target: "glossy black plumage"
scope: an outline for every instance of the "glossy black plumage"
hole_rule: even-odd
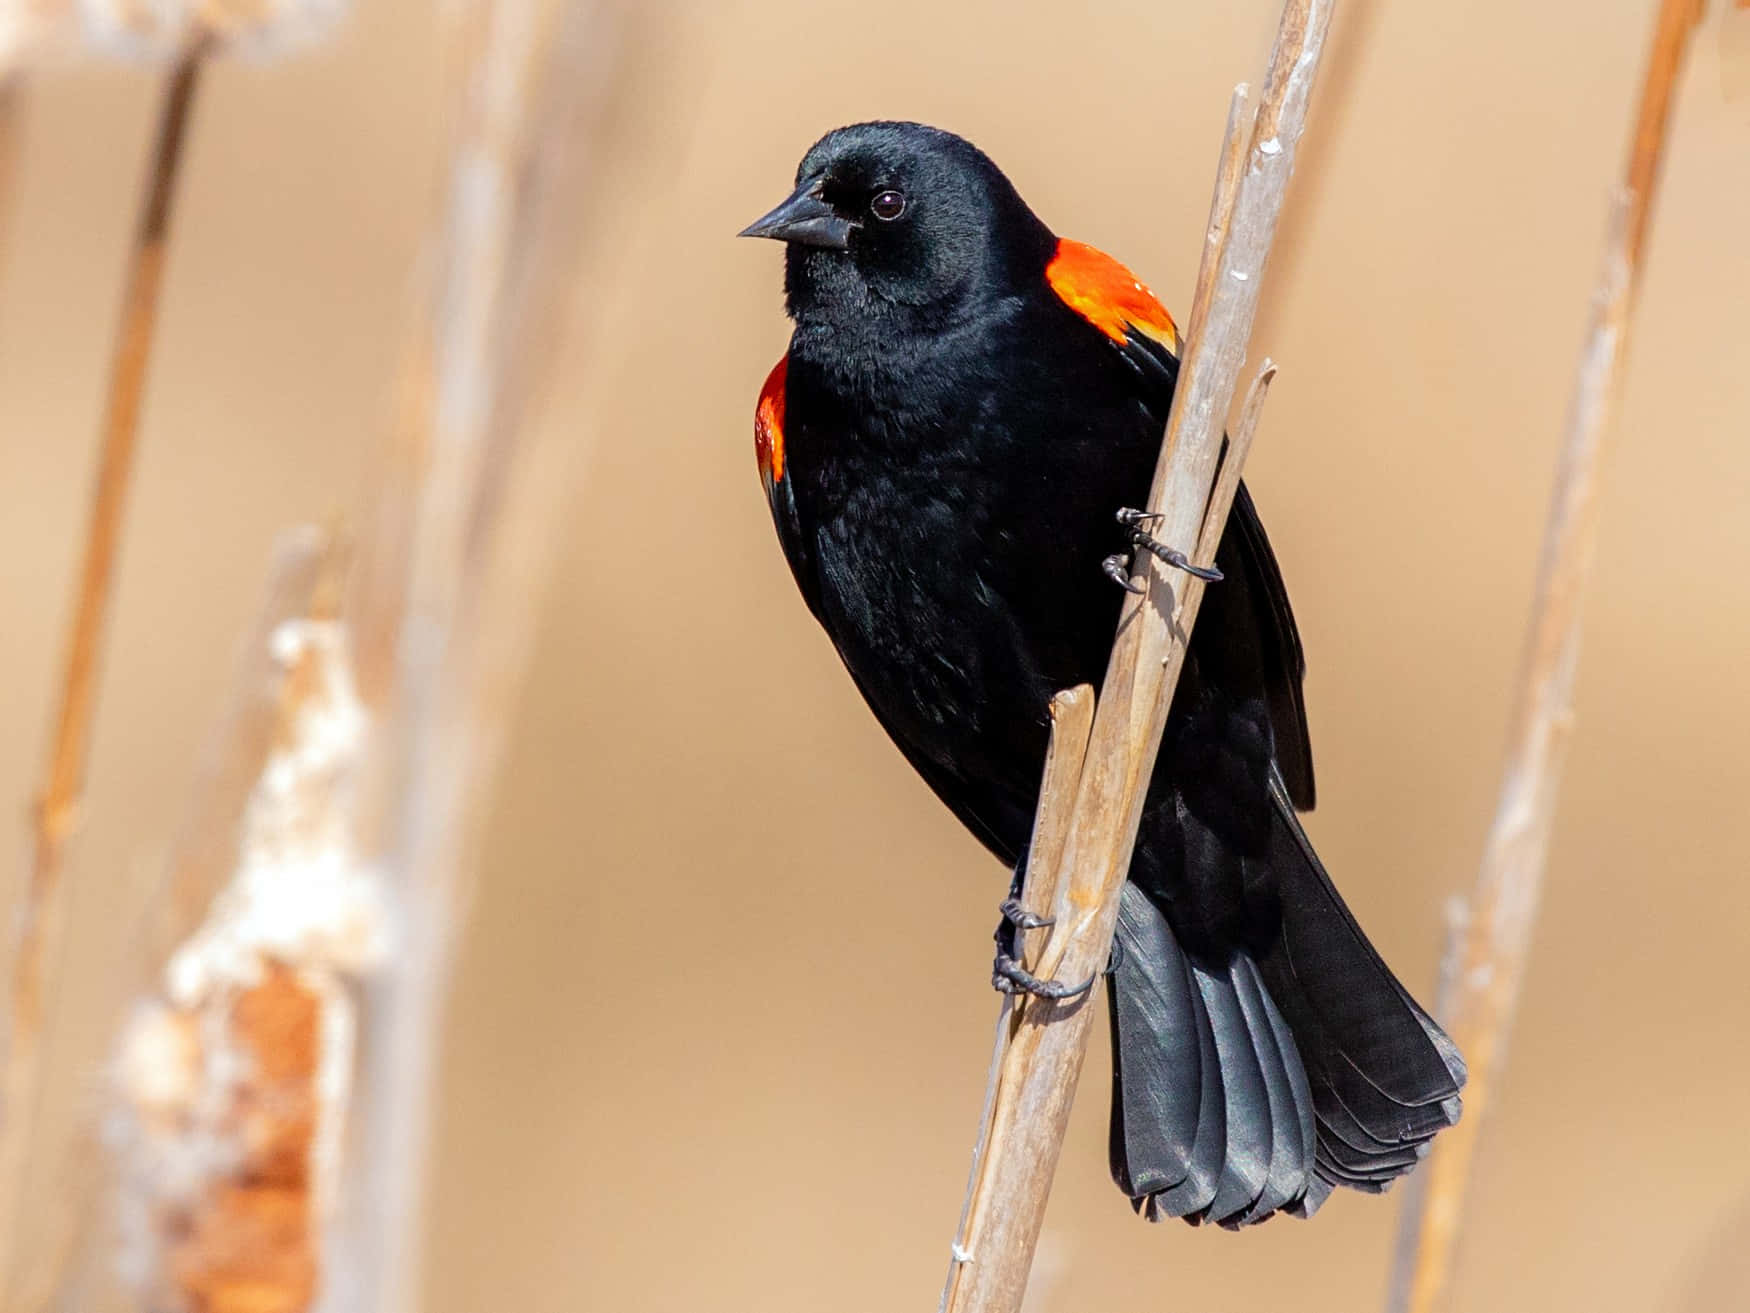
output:
[[[762,405],[761,452],[774,522],[798,585],[881,724],[934,791],[1009,866],[1023,861],[1047,738],[1046,704],[1057,689],[1102,679],[1122,596],[1100,570],[1103,557],[1126,546],[1114,514],[1145,499],[1177,370],[1171,324],[1122,267],[1051,234],[988,159],[960,138],[915,124],[863,124],[827,135],[801,162],[795,196],[749,231],[788,240],[786,294],[796,330]],[[1242,490],[1216,560],[1226,578],[1208,589],[1147,801],[1122,909],[1110,992],[1115,1060],[1111,1169],[1140,1212],[1242,1225],[1284,1210],[1310,1214],[1337,1183],[1375,1191],[1413,1165],[1434,1133],[1456,1119],[1463,1068],[1454,1049],[1379,960],[1332,887],[1294,815],[1315,797],[1301,682],[1305,663],[1280,573],[1250,496]]]

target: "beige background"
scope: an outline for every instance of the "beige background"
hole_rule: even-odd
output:
[[[978,4],[750,2],[661,11],[644,63],[624,176],[613,183],[613,257],[595,262],[551,419],[590,441],[518,726],[455,999],[430,1229],[433,1310],[884,1310],[932,1306],[958,1205],[995,1001],[985,985],[1001,873],[930,797],[876,728],[793,593],[760,498],[748,434],[754,391],[783,344],[778,251],[730,235],[784,194],[796,157],[821,130],[863,116],[918,116],[984,144],[1054,227],[1117,252],[1184,313],[1227,86],[1260,65],[1272,3]],[[1322,804],[1310,828],[1365,925],[1407,980],[1428,989],[1443,896],[1468,881],[1486,822],[1556,436],[1653,6],[1646,0],[1379,4],[1344,11],[1259,333],[1283,365],[1252,480],[1292,585],[1306,641]],[[1463,1310],[1750,1308],[1750,1036],[1744,979],[1750,956],[1750,681],[1750,369],[1750,100],[1724,98],[1718,18],[1701,36],[1679,109],[1610,479],[1569,778],[1512,1070],[1488,1137],[1458,1296]],[[172,260],[77,870],[79,922],[58,1052],[57,1132],[97,1108],[106,998],[144,876],[165,843],[276,528],[350,506],[380,421],[436,151],[437,42],[426,0],[373,0],[329,46],[289,61],[218,68],[200,102]],[[0,850],[19,854],[86,486],[126,228],[156,92],[146,71],[86,67],[32,84],[0,281]],[[1140,1224],[1105,1178],[1105,1039],[1099,1038],[1047,1224],[1034,1307],[1369,1310],[1381,1297],[1393,1203],[1344,1194],[1311,1225],[1285,1221],[1239,1235]],[[703,586],[677,601],[664,563],[683,520],[702,538]]]

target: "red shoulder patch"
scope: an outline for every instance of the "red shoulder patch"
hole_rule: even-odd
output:
[[[777,363],[768,376],[761,390],[755,415],[755,446],[760,472],[768,491],[785,476],[785,447],[783,427],[785,418],[785,393],[788,357],[787,353]]]
[[[1067,305],[1120,345],[1125,343],[1127,330],[1134,329],[1160,342],[1177,355],[1180,348],[1179,333],[1169,313],[1146,286],[1124,265],[1090,245],[1061,238],[1055,254],[1047,267],[1046,276],[1051,287]]]

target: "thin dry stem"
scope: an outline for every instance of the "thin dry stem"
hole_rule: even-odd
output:
[[[1475,887],[1449,1028],[1469,1066],[1464,1118],[1435,1142],[1416,1224],[1417,1240],[1406,1308],[1413,1313],[1432,1313],[1446,1304],[1461,1214],[1482,1125],[1493,1101],[1537,911],[1571,720],[1585,586],[1593,555],[1602,471],[1601,447],[1622,376],[1625,346],[1675,89],[1691,31],[1701,15],[1701,0],[1665,0],[1659,14],[1622,190],[1613,202],[1604,259],[1575,383],[1547,525],[1501,790]]]
[[[1200,566],[1213,566],[1225,526],[1226,514],[1237,494],[1244,466],[1261,421],[1263,407],[1277,373],[1276,363],[1267,356],[1255,374],[1242,404],[1238,421],[1230,434],[1228,447],[1219,467],[1216,484],[1199,538],[1199,545],[1193,561]]]
[[[78,822],[113,581],[155,326],[174,192],[200,66],[199,52],[191,52],[175,67],[164,94],[153,155],[131,251],[117,347],[110,374],[98,472],[63,667],[55,732],[33,818],[32,845],[13,944],[9,1026],[4,1061],[4,1104],[0,1108],[0,1289],[9,1286],[38,1095],[49,972],[57,962],[66,902],[65,854]]]
[[[617,4],[573,2],[551,27],[535,0],[493,0],[468,6],[453,33],[463,103],[414,343],[408,353],[397,419],[349,611],[356,623],[366,699],[385,713],[362,833],[390,882],[399,938],[392,963],[366,990],[357,1121],[349,1135],[348,1176],[322,1308],[394,1313],[416,1307],[428,1128],[454,935],[465,913],[490,788],[544,584],[577,435],[532,431],[526,414],[544,387],[592,210],[586,183],[601,154],[628,13]]]
[[[1047,916],[1060,902],[1065,871],[1062,860],[1076,791],[1085,763],[1095,712],[1095,695],[1091,686],[1083,685],[1056,694],[1050,706],[1051,732],[1022,897],[1025,906]],[[1030,937],[1033,947],[1025,956],[1037,966],[1046,936],[1036,930]]]
[[[1022,906],[1046,913],[1056,905],[1063,847],[1074,796],[1084,764],[1093,722],[1095,698],[1091,685],[1081,685],[1055,694],[1050,707],[1051,731],[1021,897]],[[999,1013],[985,1096],[961,1218],[952,1250],[957,1262],[966,1254],[975,1211],[989,1207],[990,1197],[979,1189],[981,1164],[994,1127],[1001,1070],[1020,1015],[1014,998],[1006,995]],[[1034,968],[1045,937],[1038,930],[1021,935],[1022,961]]]
[[[1213,554],[1238,478],[1268,378],[1255,387],[1220,484],[1213,491],[1224,423],[1236,390],[1258,304],[1259,286],[1285,193],[1332,9],[1331,0],[1291,0],[1285,8],[1255,122],[1246,123],[1246,91],[1237,90],[1224,144],[1185,356],[1148,507],[1161,515],[1156,535]],[[1068,823],[1053,909],[1056,919],[1038,970],[1065,980],[1080,980],[1102,970],[1110,952],[1117,907],[1159,741],[1202,590],[1200,580],[1173,572],[1152,557],[1143,572],[1148,594],[1124,607]],[[1088,994],[1072,1001],[1026,998],[999,1070],[988,1135],[969,1195],[965,1232],[956,1247],[941,1305],[946,1313],[1014,1313],[1020,1307],[1095,1010]],[[1042,814],[1035,829],[1050,834],[1060,821]]]

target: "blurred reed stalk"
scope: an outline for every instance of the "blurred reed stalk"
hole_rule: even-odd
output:
[[[184,52],[169,75],[160,110],[155,142],[131,247],[117,343],[109,377],[97,475],[63,663],[54,734],[33,816],[30,853],[13,932],[11,980],[0,1105],[0,1289],[10,1287],[40,1087],[45,1018],[51,993],[49,976],[58,963],[67,898],[64,870],[68,846],[78,824],[116,562],[155,327],[176,183],[203,54],[198,45]]]
[[[579,436],[530,423],[536,401],[545,390],[595,211],[589,182],[600,172],[636,9],[612,0],[568,0],[556,18],[537,0],[472,0],[453,16],[452,47],[459,101],[448,172],[428,256],[429,277],[406,363],[396,419],[346,611],[356,643],[361,694],[378,724],[360,817],[361,854],[383,876],[395,930],[392,955],[365,983],[353,1122],[320,1307],[327,1313],[402,1313],[417,1307],[434,1082],[456,933],[466,916],[490,793],[545,588]]]
[[[332,535],[308,527],[283,534],[275,546],[262,601],[236,661],[223,710],[197,767],[186,810],[169,853],[126,981],[134,1022],[160,1020],[164,970],[173,954],[200,928],[215,894],[228,882],[238,863],[248,806],[271,753],[295,719],[309,682],[290,682],[285,663],[275,655],[275,637],[300,620],[316,623],[333,612],[341,553]],[[101,1270],[114,1267],[113,1256],[93,1249],[106,1234],[99,1222],[99,1188],[104,1180],[95,1133],[82,1135],[58,1173],[58,1188],[44,1203],[30,1262],[20,1262],[1,1306],[9,1313],[85,1308],[91,1301],[91,1283]],[[121,1116],[136,1133],[156,1119],[160,1147],[166,1126],[164,1092],[186,1084],[153,1069],[151,1052],[136,1048],[119,1064]],[[150,1213],[153,1202],[136,1181],[132,1203],[136,1220]],[[111,1137],[119,1127],[112,1112]],[[175,1052],[156,1055],[175,1060]]]
[[[289,1313],[310,1307],[320,1272],[320,1229],[338,1172],[337,1148],[346,1113],[357,1011],[353,983],[383,957],[388,930],[375,883],[354,858],[351,808],[367,725],[353,685],[346,636],[338,621],[345,553],[334,537],[307,530],[288,536],[277,551],[264,606],[170,862],[160,930],[180,932],[172,955],[157,960],[127,1014],[112,1073],[114,1098],[104,1130],[116,1157],[120,1266],[147,1308],[266,1309]],[[57,1307],[81,1307],[100,1269],[118,1267],[118,1256],[94,1247],[103,1230],[80,1218],[88,1241],[59,1282]],[[209,899],[193,897],[216,878],[224,883]],[[35,1298],[16,1313],[33,1313],[45,1305]]]
[[[438,201],[391,432],[349,569],[305,533],[279,552],[270,589],[151,915],[142,991],[130,1010],[118,1050],[108,1136],[116,1151],[124,1266],[149,1307],[400,1310],[415,1306],[430,1102],[454,933],[467,911],[467,880],[541,598],[577,440],[528,423],[563,328],[593,201],[586,185],[603,152],[627,15],[616,3],[569,3],[557,19],[540,0],[477,0],[451,11],[450,63],[456,97],[449,166]],[[7,1312],[35,1313],[58,1285],[59,1306],[77,1307],[106,1255],[75,1215],[54,1248],[75,1258]]]
[[[1283,10],[1265,86],[1254,115],[1243,84],[1234,94],[1180,375],[1147,508],[1161,516],[1152,532],[1168,544],[1194,544],[1193,561],[1212,564],[1275,366],[1263,362],[1222,460],[1222,435],[1243,367],[1268,259],[1335,0],[1289,0]],[[1055,700],[1053,737],[1022,899],[1056,917],[1034,971],[1067,982],[1090,978],[1105,969],[1145,793],[1203,592],[1202,582],[1138,552],[1146,595],[1126,601],[1091,727],[1084,730],[1083,690]],[[1005,1005],[1007,1045],[993,1065],[993,1086],[942,1301],[942,1313],[1016,1313],[1020,1309],[1095,1010],[1091,992],[1069,1001],[1030,996]]]
[[[0,251],[4,250],[16,181],[16,152],[25,77],[34,66],[52,66],[85,58],[146,60],[176,65],[195,49],[237,48],[256,56],[279,52],[321,38],[348,10],[352,0],[0,0]]]
[[[1425,1178],[1402,1219],[1388,1306],[1396,1313],[1434,1313],[1448,1302],[1455,1244],[1481,1128],[1496,1093],[1542,888],[1556,801],[1569,736],[1585,587],[1594,552],[1603,463],[1602,443],[1621,384],[1628,335],[1673,100],[1692,30],[1702,17],[1703,0],[1663,0],[1658,15],[1624,179],[1612,205],[1603,260],[1572,395],[1548,518],[1498,803],[1470,903],[1446,1025],[1470,1067],[1461,1122],[1435,1140],[1430,1160],[1420,1173]]]

